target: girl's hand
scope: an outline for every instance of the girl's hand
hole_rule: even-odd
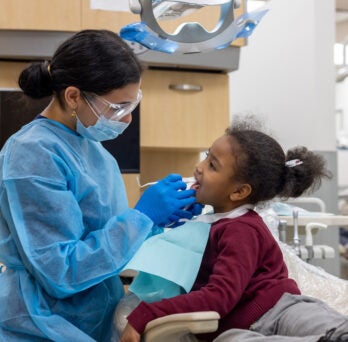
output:
[[[140,338],[141,336],[128,322],[121,336],[120,341],[121,342],[140,342]]]

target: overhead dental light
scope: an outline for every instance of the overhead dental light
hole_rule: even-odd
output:
[[[190,54],[222,49],[228,46],[236,39],[250,36],[254,29],[268,10],[262,10],[243,14],[239,17],[235,19],[234,10],[240,6],[241,0],[173,0],[169,1],[163,0],[129,0],[130,9],[134,13],[140,15],[141,22],[134,23],[127,25],[121,29],[120,34],[123,39],[140,44],[148,49],[169,53]],[[158,21],[174,19],[206,6],[220,6],[220,16],[217,24],[213,30],[209,31],[199,22],[184,22],[177,27],[174,33],[169,33],[163,30]]]

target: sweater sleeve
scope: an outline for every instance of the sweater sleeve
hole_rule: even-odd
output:
[[[130,324],[142,335],[147,323],[154,319],[171,314],[198,311],[217,311],[222,318],[229,313],[234,308],[241,298],[245,289],[248,285],[258,265],[258,256],[260,248],[260,237],[255,229],[246,224],[234,222],[232,227],[229,223],[220,229],[211,232],[210,238],[210,244],[213,244],[217,254],[215,262],[207,283],[198,290],[168,299],[164,299],[158,302],[148,303],[143,302],[127,317]]]

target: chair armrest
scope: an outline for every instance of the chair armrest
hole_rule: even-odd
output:
[[[155,319],[147,324],[145,330],[143,337],[143,342],[175,342],[179,341],[181,337],[190,333],[195,334],[213,332],[217,330],[218,326],[218,321],[220,317],[218,313],[214,311],[206,311],[202,312],[197,312],[174,314]]]

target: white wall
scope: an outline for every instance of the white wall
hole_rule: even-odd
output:
[[[322,187],[314,195],[324,200],[329,212],[337,212],[338,203],[335,107],[335,69],[333,59],[333,49],[335,37],[335,0],[269,0],[269,11],[249,39],[248,46],[241,49],[241,54],[239,70],[230,74],[230,101],[231,115],[241,113],[250,113],[261,116],[265,121],[266,125],[284,148],[288,149],[297,145],[304,145],[323,154],[327,161],[329,169],[333,171],[334,177],[331,181],[323,182]],[[333,274],[339,275],[338,240],[338,228],[331,227],[327,232],[321,231],[315,237],[315,243],[328,244],[336,249],[336,257],[332,259],[313,261],[313,263],[319,265]]]
[[[231,115],[242,112],[246,112],[261,115],[266,119],[268,125],[285,149],[298,145],[304,145],[311,149],[329,151],[335,150],[334,91],[334,77],[333,50],[335,29],[334,24],[334,0],[271,0],[268,6],[270,10],[265,16],[250,38],[247,47],[242,48],[239,70],[230,74],[230,101]]]
[[[337,130],[339,134],[341,144],[345,144],[346,147],[348,143],[348,77],[342,82],[336,84],[336,103],[337,117]],[[343,149],[338,151],[337,157],[338,163],[338,186],[343,189],[348,187],[348,149]],[[347,195],[347,189],[343,192]]]
[[[347,173],[348,167],[348,150],[339,150],[337,155],[338,167],[338,185],[342,190],[345,196],[348,197],[348,171]]]

